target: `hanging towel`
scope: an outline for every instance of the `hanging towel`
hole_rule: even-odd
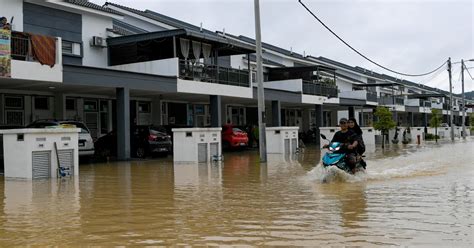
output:
[[[32,47],[34,59],[35,57],[41,65],[48,65],[52,68],[55,64],[56,60],[56,40],[54,37],[32,34],[30,34],[31,38]]]

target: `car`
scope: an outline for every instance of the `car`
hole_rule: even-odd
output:
[[[4,135],[0,134],[0,172],[3,173],[4,171],[4,162],[3,145],[3,136]],[[0,130],[18,129],[23,128],[24,128],[23,126],[13,125],[0,125]]]
[[[79,157],[87,157],[91,156],[95,154],[94,143],[89,130],[86,125],[82,122],[73,120],[38,120],[26,126],[26,128],[40,128],[53,127],[63,125],[73,125],[80,129],[78,144],[79,142]]]
[[[241,129],[232,125],[224,125],[222,129],[222,145],[224,149],[234,148],[247,147],[248,145],[249,140],[248,138],[248,134]]]
[[[449,124],[447,123],[442,123],[441,122],[440,127],[449,127]]]
[[[172,151],[172,142],[171,137],[162,126],[144,125],[139,125],[131,128],[130,142],[131,144],[131,156],[139,158],[144,158],[149,155],[157,154],[162,155],[166,155]],[[117,135],[115,130],[114,130],[96,140],[95,144],[96,150],[96,155],[100,157],[117,156]]]

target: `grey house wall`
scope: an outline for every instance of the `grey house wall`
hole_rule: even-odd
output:
[[[82,15],[73,13],[24,2],[23,7],[24,31],[37,34],[59,37],[66,41],[70,41],[80,43],[82,44]],[[82,57],[63,55],[63,64],[69,64],[82,65]]]

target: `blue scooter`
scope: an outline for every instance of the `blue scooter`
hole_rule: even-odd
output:
[[[329,141],[329,145],[326,147],[329,151],[325,153],[322,159],[323,167],[335,166],[340,169],[350,174],[354,174],[356,172],[361,171],[365,171],[366,164],[362,157],[358,157],[354,170],[353,170],[348,166],[346,161],[347,151],[346,145],[342,143],[338,142],[330,142],[326,137],[324,134],[321,134],[321,137],[325,140]]]

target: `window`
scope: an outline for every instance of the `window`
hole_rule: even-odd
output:
[[[36,96],[34,98],[34,105],[36,110],[48,110],[49,108],[49,101],[48,97],[44,97]]]
[[[66,98],[66,110],[72,110],[72,111],[76,110],[76,99]]]
[[[97,101],[91,100],[85,100],[84,103],[84,111],[97,111]]]
[[[62,53],[66,55],[82,56],[82,48],[81,43],[69,41],[63,40],[62,43]]]
[[[23,97],[19,96],[6,96],[5,99],[5,106],[6,108],[15,109],[23,109]]]
[[[149,102],[139,102],[138,105],[138,111],[141,113],[150,113],[151,107]]]

